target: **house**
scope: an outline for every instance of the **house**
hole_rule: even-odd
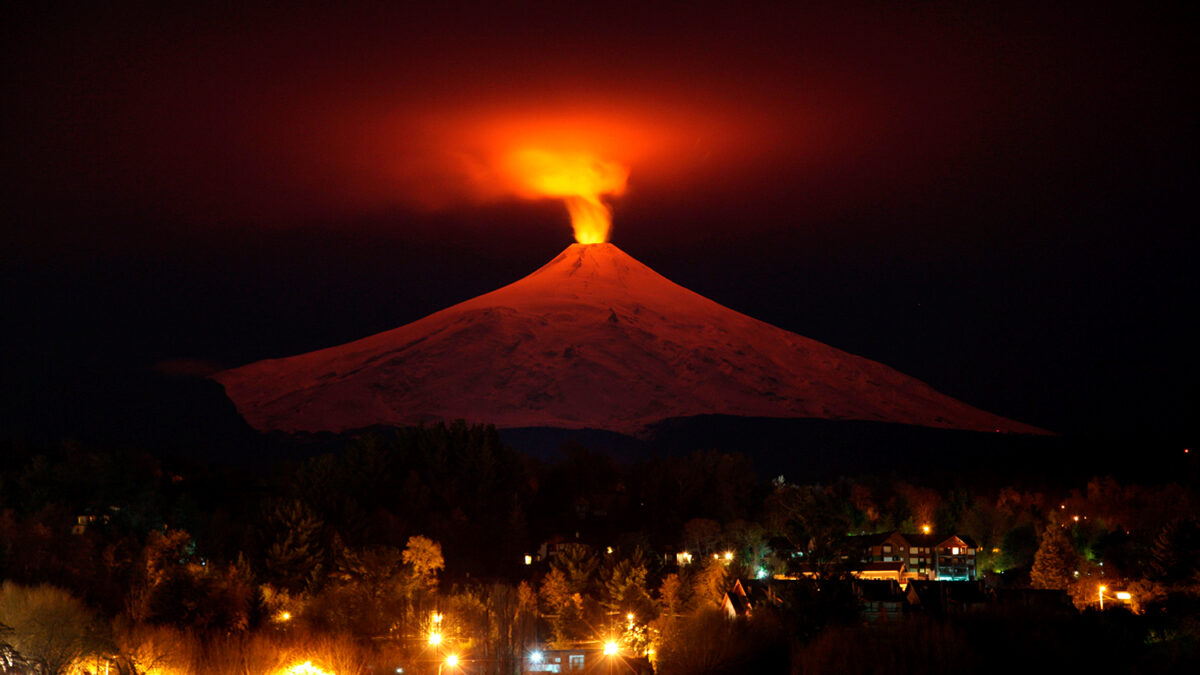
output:
[[[777,604],[780,600],[771,590],[769,586],[761,581],[749,579],[737,579],[730,590],[725,593],[722,602],[722,609],[729,618],[738,618],[750,615],[755,607],[759,607],[769,604]]]
[[[895,580],[858,580],[853,583],[854,593],[858,599],[863,617],[867,623],[884,623],[896,621],[902,619],[906,601],[906,597],[900,586],[899,582]]]
[[[647,658],[620,653],[606,654],[602,645],[594,644],[567,649],[551,649],[531,651],[521,660],[520,675],[539,675],[545,673],[566,673],[607,672],[643,675],[652,675],[653,669]]]

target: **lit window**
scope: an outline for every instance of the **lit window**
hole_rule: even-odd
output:
[[[959,547],[952,547],[951,550],[951,554],[954,555],[959,555],[960,549]]]
[[[583,670],[585,657],[581,654],[571,654],[568,658],[568,670]]]

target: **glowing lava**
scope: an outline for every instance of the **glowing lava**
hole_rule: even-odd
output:
[[[582,244],[607,243],[611,226],[611,208],[601,200],[604,195],[619,195],[624,191],[629,173],[628,167],[612,161],[605,161],[587,152],[556,152],[535,148],[524,148],[511,153],[506,157],[505,170],[520,183],[530,196],[564,199],[571,218],[576,241]]]

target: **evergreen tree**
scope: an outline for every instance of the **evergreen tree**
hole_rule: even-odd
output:
[[[571,592],[589,596],[593,595],[593,587],[600,562],[589,546],[582,544],[562,544],[558,554],[552,559],[551,567],[561,571],[565,576]]]
[[[1040,589],[1066,589],[1072,581],[1072,574],[1076,561],[1076,555],[1068,539],[1064,528],[1053,522],[1048,524],[1042,535],[1039,547],[1035,554],[1031,575],[1032,587]]]
[[[267,540],[272,542],[266,551],[264,563],[268,577],[279,586],[290,591],[297,591],[312,585],[319,575],[323,565],[325,550],[321,540],[324,522],[308,505],[296,499],[277,502],[267,515]]]
[[[1151,547],[1147,565],[1148,578],[1167,585],[1193,582],[1200,571],[1200,524],[1190,519],[1179,519],[1168,523],[1160,530]]]
[[[653,605],[646,588],[647,568],[639,555],[629,558],[624,558],[613,564],[603,583],[603,596],[601,603],[606,610],[623,614],[631,612],[641,616],[649,614]]]

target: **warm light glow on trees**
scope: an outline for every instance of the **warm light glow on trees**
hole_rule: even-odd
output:
[[[1072,582],[1072,570],[1076,559],[1076,555],[1062,527],[1051,522],[1044,530],[1031,572],[1031,583],[1034,588],[1047,589],[1065,589]]]
[[[281,675],[335,675],[335,674],[317,667],[310,660],[303,663],[295,665],[283,672]]]

